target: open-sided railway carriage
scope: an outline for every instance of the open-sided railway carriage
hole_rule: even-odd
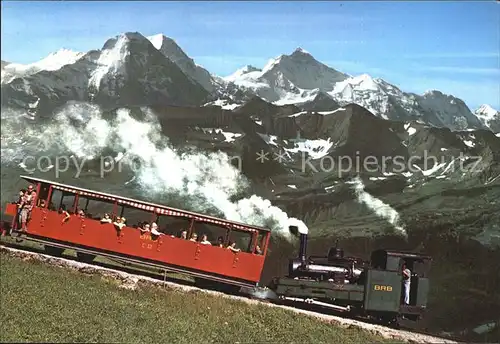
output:
[[[25,238],[44,244],[48,254],[60,255],[64,249],[74,249],[81,260],[90,262],[98,255],[185,274],[192,276],[200,287],[214,287],[225,290],[258,290],[271,233],[269,229],[244,224],[165,206],[85,189],[36,178],[20,176],[36,187],[37,199],[31,213]],[[307,234],[301,232],[299,257],[290,260],[288,277],[275,277],[263,294],[255,293],[271,300],[282,302],[305,303],[363,316],[373,317],[386,323],[401,322],[401,317],[410,321],[418,320],[426,309],[429,286],[428,274],[431,258],[425,255],[389,250],[373,251],[369,263],[354,257],[345,257],[342,248],[332,247],[326,257],[306,256],[307,246]],[[188,239],[192,233],[207,234],[212,241],[222,236],[226,245],[229,241],[236,242],[242,251],[237,252],[214,245],[207,245],[180,238],[178,234],[182,230],[188,230]],[[408,305],[402,303],[402,264],[411,270],[410,301]],[[134,225],[144,221],[157,222],[162,235],[142,234]],[[104,223],[100,221],[105,212],[114,217],[126,217],[127,225],[120,229],[112,223]],[[12,226],[16,227],[17,204],[8,203],[5,213],[13,217]],[[61,209],[65,209],[71,214],[67,222]],[[86,216],[79,216],[76,210],[83,210]],[[298,232],[298,228],[291,225],[290,232]],[[257,252],[257,245],[262,249]]]
[[[26,239],[37,241],[45,245],[47,251],[57,254],[68,248],[76,250],[80,258],[90,262],[97,255],[124,259],[129,262],[149,265],[171,271],[188,274],[198,279],[199,284],[214,281],[227,285],[252,287],[257,285],[261,276],[270,236],[270,230],[160,205],[108,194],[30,177],[21,177],[36,186],[37,196],[36,205],[31,212],[31,216],[27,228]],[[207,245],[179,238],[179,233],[183,230],[188,230],[188,239],[192,233],[207,234],[213,242],[222,235],[226,244],[230,240],[236,242],[242,250],[237,252],[213,245]],[[163,235],[154,236],[150,233],[143,234],[133,226],[143,221],[156,222]],[[119,230],[113,223],[101,223],[101,219],[105,212],[114,217],[125,217],[127,225]],[[6,214],[16,217],[16,204],[11,203],[6,206]],[[68,221],[63,222],[65,215],[59,209],[66,209],[71,215]],[[76,215],[77,209],[85,212],[84,218]],[[257,245],[262,249],[260,254],[254,253]]]

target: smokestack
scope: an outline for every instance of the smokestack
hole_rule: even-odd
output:
[[[299,233],[300,242],[298,259],[299,258],[303,264],[306,262],[307,246],[307,233],[303,233],[306,231],[299,231],[299,227],[297,226],[292,225],[290,226],[289,227],[289,231],[294,234]]]

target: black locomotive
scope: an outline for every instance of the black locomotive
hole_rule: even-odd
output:
[[[429,256],[413,253],[388,250],[377,250],[372,252],[370,262],[353,257],[345,257],[342,249],[337,246],[331,248],[326,257],[306,256],[307,248],[307,234],[300,232],[300,242],[299,257],[290,260],[288,276],[274,278],[269,287],[279,299],[295,303],[302,302],[358,315],[381,319],[384,323],[405,322],[405,319],[413,322],[421,318],[426,309],[429,286],[428,274],[431,260]],[[410,299],[408,304],[403,304],[403,264],[412,272],[410,282]],[[291,226],[289,230],[293,233],[298,231],[297,227]]]

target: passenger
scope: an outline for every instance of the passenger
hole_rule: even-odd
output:
[[[26,190],[25,189],[21,189],[19,192],[18,198],[16,202],[17,206],[16,223],[15,221],[16,226],[15,229],[17,229],[21,228],[21,212],[23,208],[23,203],[25,199]]]
[[[151,234],[156,235],[154,236],[158,236],[164,233],[159,232],[158,230],[158,226],[154,221],[151,225]]]
[[[63,204],[59,210],[59,213],[64,215],[65,216],[62,221],[62,223],[63,223],[67,222],[70,218],[70,214],[69,213],[66,209],[66,206]]]
[[[81,209],[80,208],[77,212],[77,216],[81,217],[79,218],[84,218],[86,217],[85,212]]]
[[[44,208],[46,207],[46,201],[42,199],[39,204],[39,207]]]
[[[150,232],[150,227],[149,223],[145,222],[139,227],[139,228],[141,232],[142,233],[146,233]]]
[[[34,187],[32,186],[34,185],[29,185],[28,190],[28,192],[31,198],[31,201],[34,202],[37,196],[37,193]]]
[[[263,254],[262,250],[259,245],[256,245],[254,252],[256,254],[261,255]]]
[[[242,251],[238,248],[236,248],[236,243],[234,242],[230,242],[227,248],[227,249],[232,250],[230,251],[237,253],[235,252],[239,252]]]
[[[125,218],[121,217],[117,217],[115,221],[112,223],[116,226],[114,227],[117,227],[119,231],[120,230],[125,226]]]
[[[23,196],[21,197],[21,201],[19,205],[18,206],[20,211],[19,214],[21,225],[20,231],[24,232],[27,230],[26,227],[28,219],[31,204],[30,200],[31,200],[28,192],[24,192]]]
[[[208,241],[208,236],[206,234],[202,235],[202,237],[200,243],[206,245],[212,245],[210,241]]]
[[[199,236],[195,233],[194,232],[191,236],[190,241],[196,242],[198,237]]]
[[[409,305],[410,299],[410,290],[411,276],[411,272],[406,266],[406,264],[403,264],[402,269],[403,278],[404,296],[404,303],[405,305]]]
[[[103,218],[101,218],[100,222],[103,223],[112,223],[112,220],[109,214],[107,213],[105,213]]]
[[[187,236],[188,232],[186,230],[182,230],[180,237],[182,239],[187,240]]]
[[[224,245],[224,238],[221,236],[219,236],[217,240],[217,244],[215,244],[219,247],[222,247],[223,249]]]

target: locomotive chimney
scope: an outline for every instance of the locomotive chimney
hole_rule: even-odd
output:
[[[300,242],[299,247],[299,253],[298,258],[302,261],[300,262],[305,263],[306,259],[307,249],[307,234],[304,230],[300,230],[298,226],[296,226],[292,225],[288,227],[290,232],[295,234],[295,233],[299,234],[299,238]]]

